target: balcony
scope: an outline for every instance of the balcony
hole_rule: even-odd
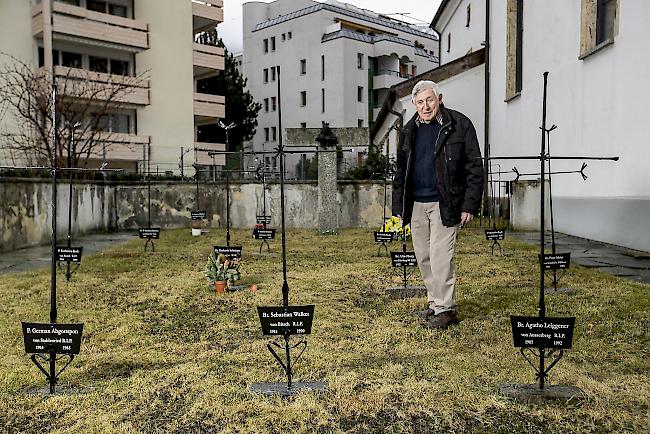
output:
[[[140,21],[88,10],[84,8],[75,6],[60,2],[54,1],[52,6],[53,40],[70,40],[87,44],[109,46],[113,48],[134,52],[138,52],[149,49],[148,24]],[[43,18],[42,14],[43,4],[41,3],[32,8],[32,36],[42,39],[43,33]]]
[[[97,139],[97,145],[91,154],[91,158],[101,160],[103,159],[104,149],[106,152],[106,160],[111,161],[128,161],[133,162],[146,160],[146,151],[150,141],[150,137],[138,135],[119,133],[99,132]]]
[[[387,70],[379,70],[373,78],[373,89],[381,89],[388,88],[403,81],[411,77],[407,75],[401,74],[397,71]]]
[[[225,97],[220,95],[214,95],[198,93],[194,93],[194,109],[195,123],[211,123],[216,121],[216,118],[225,118]]]
[[[223,0],[192,0],[193,28],[195,32],[207,29],[215,26],[223,21]]]
[[[54,72],[59,91],[62,96],[90,100],[107,101],[124,106],[142,106],[149,105],[149,80],[133,77],[94,72],[82,69],[59,66],[54,66]]]
[[[222,166],[226,164],[226,158],[225,154],[218,155],[212,156],[209,155],[210,151],[225,151],[225,144],[219,143],[195,142],[195,164],[200,165],[217,165]]]
[[[196,43],[193,44],[193,56],[194,74],[195,76],[212,74],[216,71],[224,70],[225,65],[224,54],[224,48]]]

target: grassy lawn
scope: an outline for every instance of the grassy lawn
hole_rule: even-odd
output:
[[[295,368],[295,381],[327,381],[328,389],[321,393],[306,392],[290,400],[263,397],[249,393],[251,383],[285,380],[282,372],[266,349],[269,339],[262,336],[255,306],[281,304],[281,264],[279,239],[272,243],[273,256],[257,254],[259,245],[247,231],[233,231],[233,244],[244,244],[243,284],[258,284],[258,293],[246,290],[217,296],[201,274],[212,245],[224,243],[223,230],[192,238],[189,229],[164,231],[154,253],[143,251],[143,241],[137,240],[86,258],[70,283],[59,277],[59,322],[85,322],[81,353],[62,375],[59,387],[76,392],[49,397],[28,392],[46,383],[23,349],[20,320],[49,322],[49,270],[2,276],[0,283],[0,338],[4,348],[0,355],[0,429],[4,432],[179,432],[343,432],[366,433],[493,432],[647,432],[650,402],[648,316],[650,305],[650,287],[575,266],[561,283],[578,290],[575,294],[547,295],[548,316],[577,316],[573,348],[550,374],[550,383],[576,385],[585,392],[586,400],[536,406],[515,402],[496,393],[502,382],[534,383],[534,372],[512,346],[509,314],[537,315],[537,249],[512,239],[503,241],[505,257],[493,257],[478,228],[462,230],[457,257],[460,324],[442,332],[422,329],[411,311],[425,307],[425,298],[394,299],[384,289],[399,284],[387,257],[375,257],[377,250],[369,230],[344,230],[337,236],[320,236],[311,230],[290,231],[288,267],[291,304],[316,304],[314,325],[306,352]]]

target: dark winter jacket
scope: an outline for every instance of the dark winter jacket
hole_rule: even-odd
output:
[[[443,121],[434,149],[436,153],[434,162],[442,224],[449,227],[459,224],[462,211],[477,215],[481,203],[483,188],[483,165],[475,129],[472,123],[465,115],[440,105],[440,111]],[[405,225],[410,223],[414,204],[413,193],[412,170],[415,142],[417,112],[402,129],[397,154],[397,169],[394,177],[392,199],[392,215],[401,215]]]

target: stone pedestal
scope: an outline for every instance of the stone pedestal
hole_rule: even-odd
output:
[[[330,152],[319,152],[318,157],[318,229],[321,234],[333,234],[337,232],[338,226],[338,210],[339,210],[337,198],[337,158],[336,147],[338,140],[331,130],[328,124],[323,122],[323,127],[316,139],[319,151],[332,151]]]

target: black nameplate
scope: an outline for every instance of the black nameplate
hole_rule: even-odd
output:
[[[206,211],[192,211],[191,214],[191,220],[202,220],[206,219],[207,213]]]
[[[79,354],[82,334],[83,330],[83,323],[75,324],[53,324],[47,323],[43,324],[22,322],[23,333],[25,349],[25,353],[45,353],[54,352],[58,354]]]
[[[259,224],[270,224],[271,222],[271,216],[258,215],[257,217],[256,215],[256,222]]]
[[[393,233],[391,232],[385,232],[375,231],[374,234],[374,241],[377,243],[384,243],[393,241]]]
[[[271,229],[255,228],[253,231],[253,236],[255,239],[262,240],[271,240],[275,239],[276,229]]]
[[[214,246],[214,251],[216,255],[223,254],[231,258],[241,258],[242,254],[242,246]]]
[[[159,239],[160,233],[161,228],[139,228],[139,238],[146,239]]]
[[[391,251],[390,253],[393,267],[413,266],[417,266],[417,260],[414,252]]]
[[[570,252],[566,253],[554,254],[543,254],[543,261],[542,265],[544,270],[549,270],[568,269],[570,265]],[[538,253],[538,258],[540,256]]]
[[[492,230],[485,230],[485,236],[486,240],[501,240],[505,239],[505,230],[503,229],[496,229]]]
[[[259,306],[257,307],[263,335],[281,335],[310,334],[314,315],[314,305],[308,305],[306,306],[265,306]]]
[[[572,346],[572,341],[575,322],[575,317],[553,318],[548,317],[544,318],[536,317],[511,316],[512,329],[514,346],[519,347],[549,348],[570,349]]]
[[[69,247],[57,246],[56,251],[56,262],[71,262],[80,263],[81,261],[83,247]]]

